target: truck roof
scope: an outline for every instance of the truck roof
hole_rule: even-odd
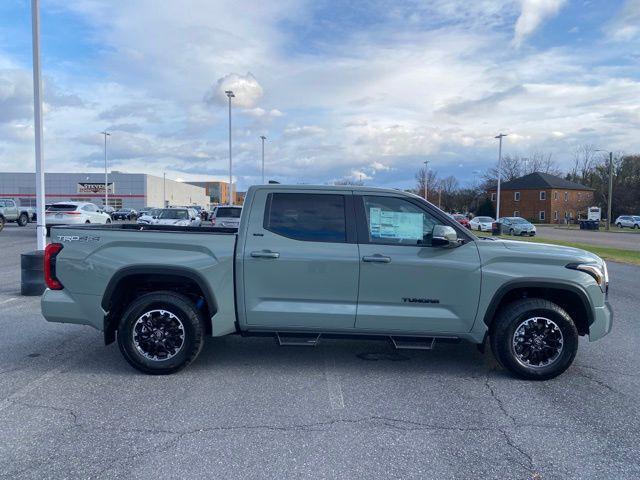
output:
[[[324,190],[349,192],[353,191],[361,193],[371,192],[372,193],[390,193],[397,194],[399,193],[413,197],[422,198],[412,193],[397,189],[389,189],[376,187],[352,185],[313,185],[301,184],[297,185],[275,184],[270,184],[266,185],[258,185],[249,187],[249,190],[315,190],[320,191]]]

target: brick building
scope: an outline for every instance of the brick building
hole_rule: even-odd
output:
[[[594,190],[585,186],[550,174],[539,172],[535,172],[501,184],[500,207],[500,216],[519,216],[531,221],[543,223],[562,223],[566,220],[573,220],[586,215],[587,208],[593,204],[594,198]],[[491,188],[489,192],[495,210],[496,204],[496,188]]]

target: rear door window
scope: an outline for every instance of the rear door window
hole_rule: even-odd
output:
[[[297,240],[306,241],[343,243],[347,241],[345,210],[345,199],[343,195],[331,194],[285,193],[273,193],[269,195],[265,212],[264,225],[265,229],[279,235]],[[222,216],[219,212],[217,216]]]
[[[237,208],[219,207],[216,212],[216,217],[223,218],[240,218],[241,214],[241,209]]]

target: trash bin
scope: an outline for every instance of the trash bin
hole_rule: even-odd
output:
[[[492,223],[492,235],[496,236],[501,234],[501,222],[496,221]]]
[[[46,287],[44,281],[44,251],[33,251],[27,253],[21,254],[21,294],[24,296],[31,296],[42,295]]]

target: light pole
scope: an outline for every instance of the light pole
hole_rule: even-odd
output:
[[[602,152],[609,153],[609,165],[608,186],[607,209],[607,213],[606,230],[608,231],[610,230],[612,210],[613,176],[613,160],[612,162],[613,152],[611,151],[607,152],[606,150],[595,150],[595,152]]]
[[[425,201],[428,201],[428,168],[429,160],[425,160],[424,162],[425,166],[425,178],[424,191],[424,195]]]
[[[267,137],[263,135],[261,136],[260,136],[262,143],[262,184],[266,183],[265,182],[265,168],[264,170],[265,162],[264,160],[265,156],[265,141]]]
[[[37,225],[36,229],[37,241],[37,250],[44,250],[46,243],[45,195],[45,182],[43,152],[42,104],[41,97],[42,87],[40,57],[40,13],[39,0],[32,0],[31,5],[32,11],[33,69],[34,111],[35,149],[36,185],[36,193]]]
[[[106,131],[104,131],[100,133],[104,135],[104,158],[105,180],[105,209],[108,205],[108,181],[107,158],[107,137],[111,135]]]
[[[229,127],[229,200],[228,204],[231,205],[233,204],[232,197],[233,199],[232,186],[232,130],[231,107],[231,99],[235,97],[235,96],[232,90],[228,90],[224,92],[228,98],[228,105]]]
[[[503,137],[507,136],[509,134],[504,134],[501,133],[493,138],[499,139],[499,145],[498,168],[498,180],[497,184],[496,213],[496,220],[500,219],[500,199],[501,177],[501,169],[502,147],[502,141]]]

